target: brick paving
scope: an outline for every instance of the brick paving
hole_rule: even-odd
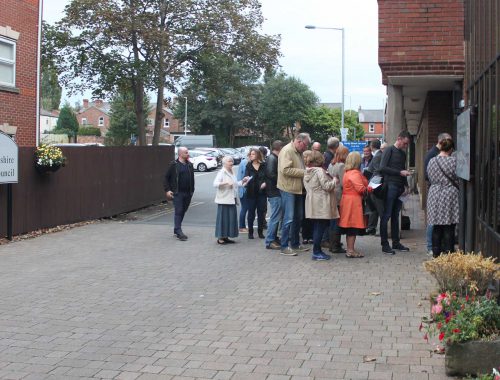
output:
[[[312,262],[308,253],[286,258],[264,248],[261,239],[250,241],[242,234],[235,245],[221,246],[216,244],[212,227],[186,226],[185,231],[191,238],[185,243],[171,237],[171,226],[109,221],[0,246],[0,379],[256,379],[281,380],[334,379],[445,380],[443,356],[435,355],[418,330],[421,317],[429,313],[429,301],[425,299],[435,284],[422,268],[425,257],[424,232],[415,198],[411,203],[412,230],[404,233],[404,241],[413,251],[391,257],[381,254],[379,237],[364,237],[358,240],[358,249],[366,254],[365,259],[350,259],[336,254],[330,262]]]

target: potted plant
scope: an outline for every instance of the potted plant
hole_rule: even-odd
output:
[[[436,278],[441,292],[432,299],[431,316],[422,318],[421,330],[425,330],[425,340],[435,336],[443,346],[439,348],[445,353],[446,375],[461,376],[483,374],[489,372],[500,365],[500,306],[487,287],[494,279],[499,277],[500,266],[496,264],[492,258],[485,258],[480,254],[468,254],[461,252],[456,252],[448,255],[444,255],[425,263],[425,268]]]
[[[66,158],[64,157],[62,152],[60,148],[52,145],[48,145],[42,144],[35,151],[35,168],[42,174],[57,171],[60,167],[65,165]]]

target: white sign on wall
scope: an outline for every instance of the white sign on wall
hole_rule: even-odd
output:
[[[18,183],[18,147],[16,143],[7,135],[1,132],[0,133],[0,184],[5,183]]]
[[[456,172],[457,176],[465,180],[470,181],[470,168],[471,164],[470,151],[471,132],[470,127],[470,108],[460,114],[457,119],[457,150],[456,154],[457,158],[457,165]]]

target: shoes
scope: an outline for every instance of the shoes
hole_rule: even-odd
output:
[[[310,247],[306,247],[302,245],[300,245],[296,247],[292,247],[293,250],[299,252],[305,252],[310,250]]]
[[[246,228],[239,228],[239,232],[242,233],[248,233],[248,229]]]
[[[388,245],[386,246],[382,246],[382,251],[386,254],[390,255],[394,255],[397,253]]]
[[[253,227],[252,229],[248,229],[248,239],[254,239],[254,232]]]
[[[409,248],[405,246],[400,243],[396,243],[398,244],[393,244],[393,247],[392,247],[394,250],[398,250],[400,251],[407,252],[411,250]]]
[[[297,256],[297,252],[289,247],[283,249],[281,249],[280,253],[281,255],[290,256]]]
[[[343,253],[345,254],[347,252],[343,247],[339,246],[335,247],[334,247],[330,249],[330,252],[339,254],[343,254]]]
[[[376,235],[376,229],[372,228],[368,228],[366,231],[366,235]]]
[[[322,252],[320,252],[320,253],[312,255],[312,260],[317,261],[325,261],[331,259],[331,256]]]
[[[174,233],[174,236],[181,241],[185,241],[189,238],[182,232],[178,233]]]
[[[265,235],[264,235],[262,230],[258,231],[258,237],[261,239],[265,239]]]
[[[235,241],[228,238],[223,238],[222,240],[226,241],[224,242],[228,244],[232,244],[236,243]]]
[[[433,252],[434,251],[430,250],[425,254],[429,257],[433,257],[434,255],[433,256]]]
[[[228,242],[224,239],[217,239],[217,244],[222,245],[228,244],[226,243]]]
[[[268,246],[267,244],[266,249],[276,250],[281,249],[281,246],[277,243],[273,241],[274,242],[271,242]]]
[[[345,253],[346,258],[363,258],[364,256],[364,255],[356,251],[347,251],[346,255]]]

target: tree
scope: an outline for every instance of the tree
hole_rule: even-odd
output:
[[[74,136],[76,143],[76,138],[78,131],[79,125],[76,116],[71,107],[69,103],[65,103],[61,109],[59,115],[56,126],[54,129],[53,133],[58,134],[66,134],[69,136]]]
[[[119,146],[128,145],[131,135],[137,135],[138,131],[138,126],[136,120],[134,101],[134,96],[131,91],[124,91],[116,94],[112,99],[110,106],[110,125],[105,140],[107,145],[112,145]],[[144,109],[148,110],[148,104],[149,100],[147,96],[144,96]],[[146,119],[142,120],[146,125]],[[144,119],[147,115],[147,111],[144,116]]]
[[[266,135],[272,139],[281,137],[285,134],[292,139],[294,132],[294,127],[298,121],[301,125],[311,110],[318,101],[317,96],[309,88],[306,84],[302,83],[299,79],[292,77],[287,77],[284,73],[280,73],[267,78],[263,88],[262,99],[261,97],[260,120],[264,126],[263,128]]]
[[[54,28],[45,22],[42,22],[42,37],[41,72],[41,101],[43,109],[50,110],[59,109],[62,92],[62,88],[59,84],[57,70],[54,61],[54,57],[51,52],[50,37],[54,32]]]
[[[327,139],[332,136],[341,136],[340,127],[341,129],[341,109],[335,109],[329,108],[323,105],[320,105],[310,110],[302,126],[302,131],[310,133],[312,140],[326,143]],[[356,131],[356,139],[361,140],[364,135],[364,131],[362,126],[358,121],[358,113],[350,110],[345,112],[344,121],[345,128],[348,128],[348,140],[354,140],[354,131]]]
[[[189,83],[180,94],[182,98],[187,97],[189,105],[189,125],[191,130],[201,134],[215,134],[219,143],[226,145],[233,146],[235,133],[242,128],[250,128],[255,131],[258,108],[258,103],[261,91],[259,80],[260,74],[259,70],[236,61],[230,57],[221,55],[206,54],[196,65],[191,72]],[[184,112],[184,102],[179,102],[174,109],[174,114],[178,119],[182,119]]]
[[[140,143],[145,145],[145,134],[143,98],[144,91],[156,89],[157,93],[157,111],[155,123],[155,143],[158,139],[164,98],[163,94],[164,88],[174,90],[201,52],[211,51],[219,52],[235,57],[242,57],[254,64],[275,64],[277,60],[279,40],[275,37],[261,36],[256,32],[263,20],[258,0],[117,0],[113,1],[91,0],[73,0],[65,9],[65,16],[57,25],[57,32],[53,36],[58,58],[58,68],[62,73],[61,81],[72,91],[92,89],[95,98],[126,88],[132,89]]]

